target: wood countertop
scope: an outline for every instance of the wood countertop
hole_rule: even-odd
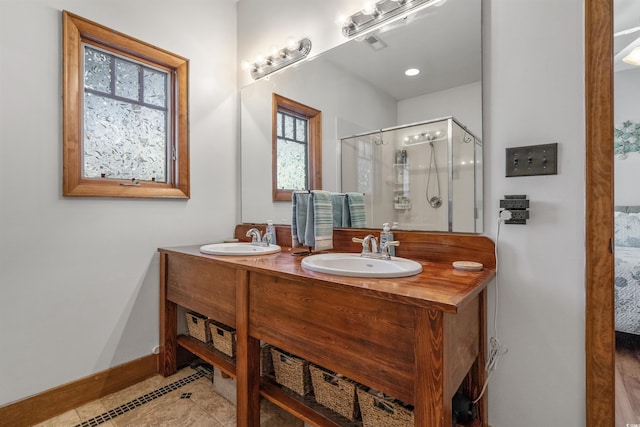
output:
[[[303,256],[293,256],[289,247],[283,246],[281,252],[275,254],[254,256],[221,256],[204,254],[199,251],[200,245],[193,246],[159,248],[160,252],[188,255],[208,260],[213,263],[291,280],[300,280],[311,285],[318,285],[343,288],[347,287],[354,292],[411,305],[437,309],[445,312],[456,313],[481,292],[495,275],[495,270],[486,268],[479,272],[467,272],[454,269],[450,263],[415,260],[423,265],[423,271],[419,274],[410,277],[394,278],[369,278],[347,277],[315,272],[303,268],[301,264]]]

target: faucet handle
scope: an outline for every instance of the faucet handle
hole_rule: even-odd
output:
[[[352,239],[353,242],[362,243],[362,251],[361,256],[367,256],[373,253],[377,253],[378,251],[377,240],[375,236],[371,235],[368,235],[362,239],[354,237]]]
[[[391,246],[395,247],[400,245],[400,241],[386,241],[381,244],[380,247],[381,256],[385,259],[391,259],[391,255],[389,251],[389,247]]]
[[[271,241],[272,233],[270,232],[265,232],[262,237],[262,245],[265,246],[269,246]]]

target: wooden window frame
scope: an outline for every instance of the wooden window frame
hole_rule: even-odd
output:
[[[189,150],[188,133],[188,63],[187,59],[63,10],[63,196],[88,197],[163,198],[190,198]],[[142,181],[133,183],[128,180],[83,177],[82,167],[83,139],[83,95],[84,91],[83,60],[83,43],[105,49],[116,54],[169,71],[170,82],[169,87],[172,93],[172,103],[169,108],[169,118],[172,124],[168,142],[169,146],[167,168],[168,181],[166,183]]]
[[[308,119],[308,157],[307,162],[308,182],[309,190],[318,189],[322,189],[322,116],[321,111],[284,97],[273,92],[272,101],[272,197],[273,201],[292,201],[292,189],[277,189],[277,115],[278,111],[284,111]]]

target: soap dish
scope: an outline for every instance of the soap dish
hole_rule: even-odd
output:
[[[453,267],[458,270],[469,271],[481,271],[483,268],[483,264],[477,262],[467,261],[456,261],[452,263]]]

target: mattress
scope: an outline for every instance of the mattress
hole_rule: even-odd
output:
[[[635,334],[640,334],[640,248],[636,247],[615,246],[615,285],[614,289],[615,301],[615,329],[618,331]]]

